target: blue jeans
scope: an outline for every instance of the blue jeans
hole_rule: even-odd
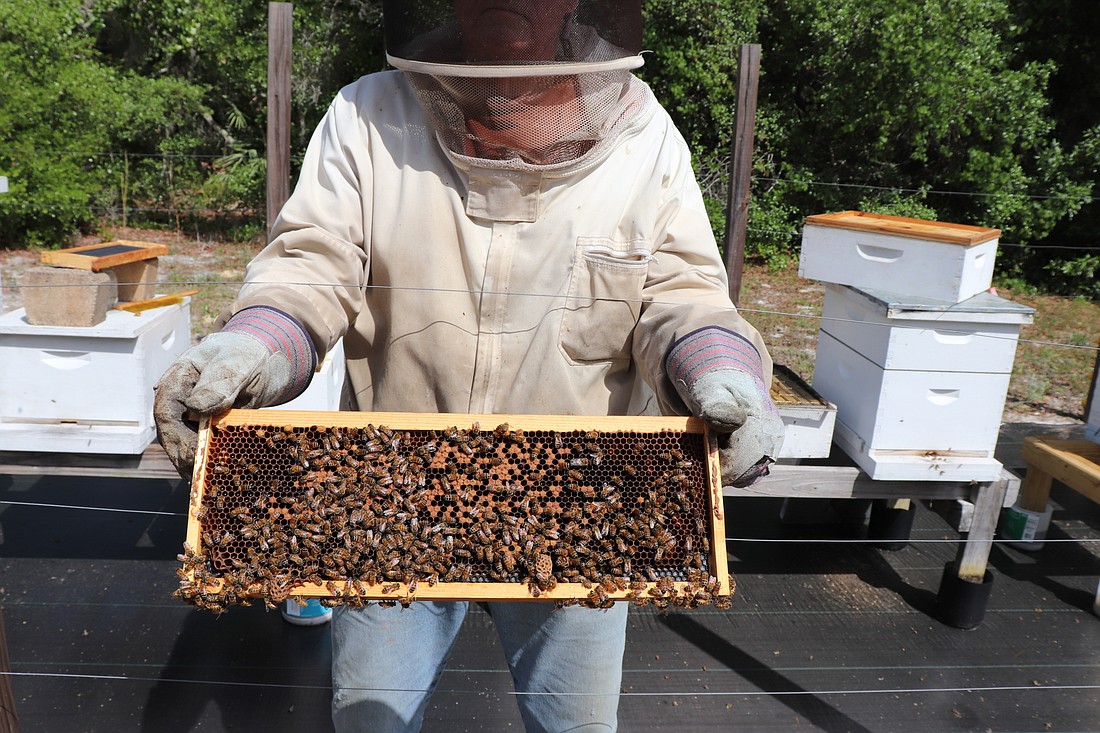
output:
[[[581,607],[555,608],[554,603],[536,602],[489,603],[490,611],[512,674],[525,727],[529,733],[610,733],[616,730],[628,603],[616,603],[613,609],[597,610]],[[429,698],[440,678],[468,608],[468,602],[416,602],[406,609],[370,606],[360,609],[336,607],[332,623],[333,721],[338,732],[413,733],[420,730]]]

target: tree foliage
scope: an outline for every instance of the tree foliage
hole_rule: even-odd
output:
[[[0,0],[0,161],[0,172],[9,177],[10,193],[0,199],[0,240],[60,243],[77,228],[92,223],[98,215],[112,207],[124,182],[127,151],[157,152],[194,123],[190,118],[198,110],[201,90],[170,78],[150,78],[120,71],[102,63],[92,45],[102,17],[83,8],[79,0]],[[133,175],[134,185],[140,186],[139,176]],[[151,170],[150,175],[163,174],[163,170]]]
[[[644,0],[646,64],[639,72],[673,116],[691,147],[717,234],[722,235],[740,45],[760,42],[762,55],[748,254],[780,266],[797,256],[800,224],[806,215],[852,207],[1002,228],[1002,242],[1033,246],[1001,249],[999,272],[1095,296],[1100,265],[1094,251],[1037,247],[1044,244],[1091,247],[1100,209],[1092,200],[1100,156],[1100,103],[1100,38],[1100,15],[1076,0],[898,0],[888,3],[841,0]],[[12,193],[0,198],[0,242],[51,241],[127,208],[149,218],[263,211],[266,130],[267,4],[219,0],[0,0],[0,173],[10,177]],[[300,155],[316,122],[340,86],[384,66],[379,0],[300,0],[294,2],[293,117],[292,154]]]
[[[781,0],[771,3],[761,22],[761,41],[766,48],[784,49],[779,58],[770,58],[761,94],[782,120],[782,136],[773,152],[775,178],[814,181],[789,198],[804,212],[811,206],[824,211],[859,207],[872,210],[903,195],[925,206],[941,220],[1000,227],[1005,242],[1034,242],[1048,236],[1058,222],[1078,212],[1091,194],[1093,177],[1083,175],[1056,135],[1046,90],[1055,66],[1050,60],[1021,58],[1012,53],[1019,30],[1005,0],[908,0],[879,4],[834,0]],[[1002,270],[1018,269],[1026,259],[1009,250],[1002,255]]]

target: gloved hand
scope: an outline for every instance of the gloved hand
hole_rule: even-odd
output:
[[[761,360],[755,346],[738,334],[715,326],[688,334],[673,345],[666,360],[666,371],[691,414],[704,420],[711,429],[719,433],[719,456],[724,486],[745,487],[767,474],[769,466],[779,454],[784,434],[783,423],[764,383]]]
[[[719,433],[719,458],[722,470],[723,485],[738,487],[748,486],[768,473],[768,467],[778,454],[782,444],[784,432],[782,420],[768,394],[761,389],[762,381],[747,373],[733,370],[722,370],[707,373],[693,382],[689,388],[682,382],[677,384],[681,395],[693,415],[700,417],[714,430]]]
[[[176,469],[184,479],[191,479],[197,446],[198,426],[192,416],[216,414],[231,408],[257,408],[286,402],[301,393],[309,383],[316,360],[316,355],[305,331],[297,321],[273,309],[257,307],[241,311],[228,322],[222,331],[208,336],[199,344],[189,349],[167,369],[156,385],[153,412],[159,441]]]

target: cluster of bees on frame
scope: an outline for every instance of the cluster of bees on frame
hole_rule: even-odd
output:
[[[260,598],[272,609],[291,597],[304,604],[299,588],[309,582],[327,589],[321,603],[360,606],[373,599],[384,605],[409,605],[421,589],[441,583],[522,583],[530,597],[540,598],[564,583],[577,584],[575,598],[554,594],[557,604],[607,607],[617,599],[661,607],[728,606],[730,597],[711,572],[706,471],[702,435],[676,432],[650,433],[511,429],[506,423],[485,431],[476,422],[470,429],[394,430],[388,427],[219,426],[210,431],[201,504],[193,512],[199,527],[199,547],[184,546],[177,598],[216,612]]]

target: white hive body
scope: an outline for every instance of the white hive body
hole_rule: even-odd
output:
[[[988,289],[992,282],[999,230],[966,225],[927,221],[850,211],[808,217],[803,230],[799,268],[800,276],[828,283],[885,290],[899,294],[954,303],[967,299]]]
[[[35,326],[27,323],[22,308],[0,316],[0,450],[122,454],[139,454],[156,438],[152,414],[153,388],[163,373],[190,345],[190,304],[185,301],[136,314],[111,309],[103,322],[91,327]]]
[[[827,285],[813,380],[814,388],[837,406],[836,442],[874,479],[993,480],[1000,475],[1001,465],[993,457],[1021,326],[1032,320],[1033,310],[985,292],[957,304],[845,286]]]

